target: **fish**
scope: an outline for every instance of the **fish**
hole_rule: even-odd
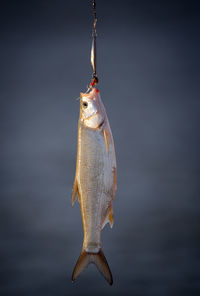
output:
[[[77,157],[75,178],[73,187],[71,200],[73,206],[77,197],[79,202],[81,211],[84,236],[82,250],[72,274],[72,283],[76,279],[85,268],[91,263],[95,264],[98,269],[111,286],[113,283],[113,277],[105,256],[102,250],[101,241],[101,232],[105,225],[109,222],[111,229],[113,225],[113,202],[117,187],[117,174],[115,148],[112,134],[106,111],[101,99],[99,89],[92,87],[90,93],[80,93],[80,112],[78,126]]]

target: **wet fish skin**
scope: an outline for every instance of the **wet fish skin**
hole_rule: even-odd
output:
[[[84,234],[84,238],[82,251],[73,272],[72,279],[74,281],[78,275],[82,272],[87,265],[94,262],[98,268],[109,283],[112,284],[112,275],[105,257],[101,248],[101,231],[105,224],[109,221],[111,228],[113,224],[113,213],[112,204],[116,191],[116,159],[113,139],[108,119],[98,90],[94,88],[88,94],[81,93],[79,122],[78,127],[78,140],[77,155],[76,172],[74,184],[72,192],[72,206],[77,198],[77,194],[81,209]]]

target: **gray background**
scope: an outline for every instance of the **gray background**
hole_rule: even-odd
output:
[[[31,296],[70,295],[168,295],[200,295],[200,209],[199,202],[200,164],[199,160],[200,86],[200,33],[200,11],[198,1],[97,1],[98,61],[99,88],[108,114],[115,141],[118,167],[118,189],[114,204],[114,226],[112,230],[107,225],[102,234],[103,248],[113,273],[114,283],[111,288],[92,264],[72,286],[71,274],[81,249],[83,236],[80,211],[78,203],[72,209],[70,199],[75,170],[77,126],[79,108],[79,92],[84,91],[91,78],[90,56],[92,16],[91,1],[31,1],[1,1],[0,8],[1,52],[0,56],[1,142],[1,208],[0,213],[1,237],[0,241],[1,261],[0,267],[1,295],[27,295]]]

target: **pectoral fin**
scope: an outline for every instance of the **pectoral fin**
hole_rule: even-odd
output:
[[[114,220],[113,219],[113,209],[112,204],[110,208],[110,209],[106,218],[102,226],[102,230],[106,224],[109,223],[111,228],[113,227]]]
[[[74,185],[73,186],[71,200],[72,206],[73,206],[75,202],[78,195],[78,186],[76,178],[75,177]]]

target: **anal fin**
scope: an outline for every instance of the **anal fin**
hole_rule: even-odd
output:
[[[114,220],[113,219],[113,209],[112,204],[111,206],[108,213],[106,218],[102,226],[102,230],[106,224],[109,223],[111,228],[113,227]]]

